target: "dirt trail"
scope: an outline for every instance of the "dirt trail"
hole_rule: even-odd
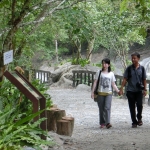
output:
[[[121,99],[118,97],[113,97],[111,115],[111,122],[113,127],[109,129],[100,129],[98,121],[98,110],[97,103],[93,102],[93,101],[90,97],[90,91],[86,91],[78,89],[55,89],[49,88],[48,92],[51,96],[54,103],[61,109],[65,109],[67,114],[73,116],[75,119],[75,123],[74,130],[73,134],[71,138],[67,137],[61,144],[60,147],[56,147],[52,149],[65,150],[63,149],[70,150],[150,150],[150,106],[144,103],[143,114],[143,122],[144,122],[143,126],[136,128],[131,128],[131,120],[130,118],[128,104],[126,99]],[[146,101],[147,104],[147,98]]]

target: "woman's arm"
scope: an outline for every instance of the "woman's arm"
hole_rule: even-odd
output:
[[[94,91],[95,89],[97,84],[97,80],[95,78],[93,85],[91,93],[91,98],[94,99]]]
[[[146,96],[147,95],[147,91],[146,87],[147,85],[146,80],[147,79],[143,80],[144,90],[143,91],[143,95]]]
[[[119,92],[119,90],[115,83],[116,82],[112,82],[112,86],[115,90],[118,94]]]

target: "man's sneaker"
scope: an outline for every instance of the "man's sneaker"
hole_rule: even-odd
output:
[[[139,125],[137,126],[142,126],[143,124],[142,120],[138,120],[137,124]]]
[[[107,129],[111,128],[112,126],[109,122],[106,126]]]
[[[132,128],[137,128],[137,124],[132,124]]]

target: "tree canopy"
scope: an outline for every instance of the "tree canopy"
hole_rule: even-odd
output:
[[[115,0],[67,0],[1,0],[0,5],[0,42],[0,77],[3,73],[2,70],[5,70],[6,65],[3,64],[3,53],[12,49],[14,53],[14,57],[13,66],[18,64],[22,65],[26,64],[30,65],[29,61],[37,50],[43,50],[45,55],[49,57],[55,54],[59,55],[60,52],[64,51],[68,52],[69,46],[73,50],[74,56],[77,60],[85,58],[90,61],[93,51],[97,50],[98,52],[100,46],[105,47],[111,55],[113,54],[119,56],[122,61],[122,65],[126,68],[126,57],[129,47],[132,43],[137,42],[142,44],[145,40],[147,27],[149,29],[150,13],[149,9],[150,5],[149,0],[125,0],[121,1]],[[82,56],[81,52],[84,48],[87,52],[86,56]]]

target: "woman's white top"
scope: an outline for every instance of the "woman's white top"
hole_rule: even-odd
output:
[[[98,88],[98,92],[107,93],[111,93],[112,91],[112,82],[115,82],[116,80],[113,72],[105,73],[101,72],[99,85]],[[96,80],[98,80],[98,78],[100,70],[98,70],[95,75],[94,78]]]

